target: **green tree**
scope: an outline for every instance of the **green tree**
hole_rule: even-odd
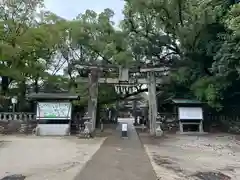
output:
[[[62,27],[60,22],[62,19],[51,13],[42,11],[43,4],[43,0],[29,1],[13,0],[15,1],[3,1],[0,6],[0,36],[1,40],[0,47],[0,55],[1,59],[0,66],[0,75],[2,78],[2,87],[1,92],[5,95],[18,95],[21,103],[25,100],[25,96],[28,86],[33,83],[35,91],[38,92],[39,88],[39,83],[48,76],[50,68],[56,60],[54,58],[57,51],[57,45],[61,43],[62,39]],[[16,91],[9,91],[10,84],[11,84],[19,89]]]
[[[227,62],[231,62],[229,56],[232,55],[232,59],[237,59],[238,50],[237,39],[239,13],[237,4],[229,9],[229,2],[225,1],[212,1],[208,0],[200,1],[165,0],[155,1],[150,0],[144,1],[132,0],[134,1],[126,1],[125,11],[124,9],[125,18],[123,22],[123,29],[128,32],[130,39],[136,41],[133,43],[129,43],[134,53],[135,50],[142,55],[141,59],[146,59],[157,66],[166,66],[171,67],[172,73],[171,72],[172,83],[168,90],[171,97],[173,93],[177,97],[194,97],[207,102],[212,106],[219,108],[224,100],[227,87],[232,87],[231,83],[236,77],[229,71],[232,76],[222,78],[214,69],[218,69],[221,59],[224,64],[222,70],[229,69]],[[233,35],[235,43],[232,41]],[[231,43],[227,42],[231,38]],[[226,52],[227,47],[230,52]]]
[[[106,76],[114,76],[114,73],[111,73],[110,66],[117,65],[128,66],[132,59],[131,54],[127,48],[127,42],[122,31],[117,30],[114,28],[114,24],[111,20],[114,14],[110,9],[106,9],[101,13],[97,14],[95,11],[88,10],[83,14],[78,15],[75,20],[71,21],[66,21],[66,27],[68,27],[66,31],[68,34],[66,38],[65,43],[61,45],[60,50],[63,58],[67,64],[67,66],[65,69],[65,73],[71,80],[71,87],[74,91],[79,93],[83,96],[88,97],[88,84],[78,82],[79,77],[88,77],[88,68],[83,65],[95,65],[104,66],[105,68],[104,72],[101,73],[101,77]],[[99,85],[99,103],[103,99],[110,98],[118,96],[115,92],[113,85]],[[86,98],[82,98],[82,102],[86,102]],[[107,93],[113,96],[106,96]]]

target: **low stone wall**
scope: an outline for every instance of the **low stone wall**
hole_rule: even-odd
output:
[[[0,134],[32,134],[33,130],[35,129],[37,125],[37,121],[35,115],[32,113],[7,113],[3,112],[5,113],[0,113]]]

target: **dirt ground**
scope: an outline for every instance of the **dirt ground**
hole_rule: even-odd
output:
[[[240,180],[240,143],[234,136],[226,134],[204,135],[200,136],[188,135],[176,135],[178,134],[167,135],[160,139],[152,139],[147,136],[143,134],[140,134],[144,146],[156,173],[159,179],[160,180],[231,180]]]
[[[79,139],[75,137],[47,137],[25,136],[17,137],[19,136],[0,136],[0,179],[4,178],[7,179],[6,176],[18,175],[26,176],[25,180],[69,180],[74,179],[84,165],[93,155],[100,147],[103,142],[105,138],[85,139]]]

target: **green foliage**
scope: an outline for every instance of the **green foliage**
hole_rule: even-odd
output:
[[[15,85],[20,92],[21,96],[25,95],[27,86],[33,86],[36,91],[40,89],[49,90],[59,89],[66,90],[80,94],[81,100],[74,103],[86,106],[88,98],[88,84],[77,82],[79,76],[87,77],[88,71],[82,64],[112,65],[131,66],[137,63],[145,65],[165,66],[170,68],[171,84],[165,88],[164,98],[174,97],[195,97],[217,108],[230,104],[230,99],[235,97],[235,92],[239,84],[240,63],[240,4],[229,6],[228,1],[208,0],[199,1],[193,0],[137,0],[125,1],[124,19],[121,23],[121,29],[116,29],[112,20],[114,13],[111,9],[106,9],[100,13],[89,10],[70,21],[64,19],[48,11],[42,10],[44,0],[26,1],[16,0],[12,1],[3,1],[0,6],[0,76],[7,78],[6,83],[2,83],[2,93],[12,94],[18,92],[9,90],[10,84]],[[118,97],[113,85],[99,85],[99,102],[105,102]],[[115,75],[110,70],[106,74],[111,77]],[[63,70],[64,74],[58,75],[59,71]]]
[[[239,9],[240,5],[236,4],[230,7],[228,1],[217,1],[207,0],[201,1],[189,0],[185,1],[179,0],[162,0],[158,1],[148,0],[134,0],[130,1],[126,1],[125,11],[124,9],[125,18],[122,26],[124,30],[128,32],[130,43],[133,53],[141,54],[140,60],[146,57],[157,64],[175,69],[171,74],[171,79],[172,85],[168,87],[169,97],[175,94],[175,97],[182,98],[187,94],[206,102],[213,107],[219,108],[225,105],[228,92],[230,93],[229,89],[237,84],[239,77],[239,29],[240,25],[239,16],[240,18]]]
[[[105,9],[104,12],[98,14],[94,11],[88,10],[83,14],[78,15],[75,20],[66,22],[67,32],[68,32],[67,41],[61,46],[60,51],[63,57],[67,63],[67,67],[65,70],[65,74],[70,77],[71,81],[76,82],[76,80],[79,76],[83,76],[87,77],[88,75],[87,69],[82,67],[83,64],[108,65],[116,65],[129,66],[132,60],[131,53],[128,49],[126,38],[124,37],[125,33],[114,28],[114,24],[111,20],[114,14],[112,10],[108,9]],[[103,99],[111,99],[117,95],[114,89],[114,85],[99,85],[99,102]],[[82,85],[87,88],[85,89],[85,93],[81,93],[76,90],[76,92],[80,93],[83,97],[80,103],[81,104],[87,103],[88,95],[87,89],[89,85]],[[110,76],[112,75],[108,72],[105,72]]]
[[[27,81],[32,80],[40,80],[40,77],[44,78],[48,73],[47,65],[52,63],[52,55],[56,50],[56,46],[60,41],[60,35],[58,27],[54,25],[54,26],[48,21],[43,22],[39,17],[37,11],[43,7],[43,0],[33,1],[25,1],[15,0],[13,1],[2,1],[0,9],[0,17],[1,21],[0,26],[0,36],[1,40],[0,47],[0,56],[1,60],[0,67],[0,76],[8,78],[8,82],[16,83],[20,86]],[[24,88],[19,91],[25,91],[20,94],[24,95],[26,92],[26,88]],[[52,16],[52,13],[48,13],[45,18]],[[9,83],[6,85],[9,86]]]
[[[225,16],[225,20],[224,24],[225,23],[227,28],[233,31],[233,35],[237,37],[240,37],[240,25],[239,27],[240,21],[240,5],[239,3],[234,5],[233,5],[229,11],[226,17]]]

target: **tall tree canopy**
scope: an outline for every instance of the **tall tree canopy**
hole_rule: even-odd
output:
[[[189,97],[196,98],[209,103],[212,107],[220,108],[233,102],[228,101],[237,96],[237,90],[233,88],[239,84],[238,62],[239,60],[239,16],[240,4],[233,4],[229,1],[218,1],[206,0],[202,1],[186,0],[187,1],[179,0],[163,0],[157,1],[149,0],[145,1],[137,0],[132,1],[126,1],[125,12],[125,18],[123,23],[123,27],[128,33],[131,38],[134,42],[132,47],[133,51],[141,52],[143,56],[148,57],[152,60],[156,60],[159,64],[172,67],[172,86],[171,84],[169,95],[177,97]]]
[[[0,47],[0,76],[2,77],[1,90],[2,95],[8,96],[17,95],[23,100],[29,88],[36,92],[40,90],[64,90],[76,92],[83,96],[87,97],[88,84],[76,82],[79,76],[87,76],[87,70],[82,65],[86,63],[97,63],[101,65],[115,65],[130,66],[134,64],[153,65],[157,67],[165,66],[170,68],[171,83],[163,89],[164,98],[173,97],[193,97],[209,103],[212,107],[220,109],[234,104],[238,106],[240,99],[238,88],[240,84],[239,78],[240,70],[239,64],[240,54],[240,4],[235,4],[231,1],[209,0],[198,1],[194,0],[125,0],[124,17],[118,29],[112,20],[114,13],[111,9],[106,9],[100,13],[89,10],[79,15],[73,20],[66,20],[49,11],[45,11],[43,0],[16,0],[10,1],[4,0],[0,5],[0,36],[1,40]],[[120,98],[112,85],[100,85],[100,102],[107,103],[115,99]],[[113,76],[112,71],[107,71],[104,75]],[[82,103],[86,104],[86,98],[82,98]],[[147,89],[139,89],[140,93]]]

